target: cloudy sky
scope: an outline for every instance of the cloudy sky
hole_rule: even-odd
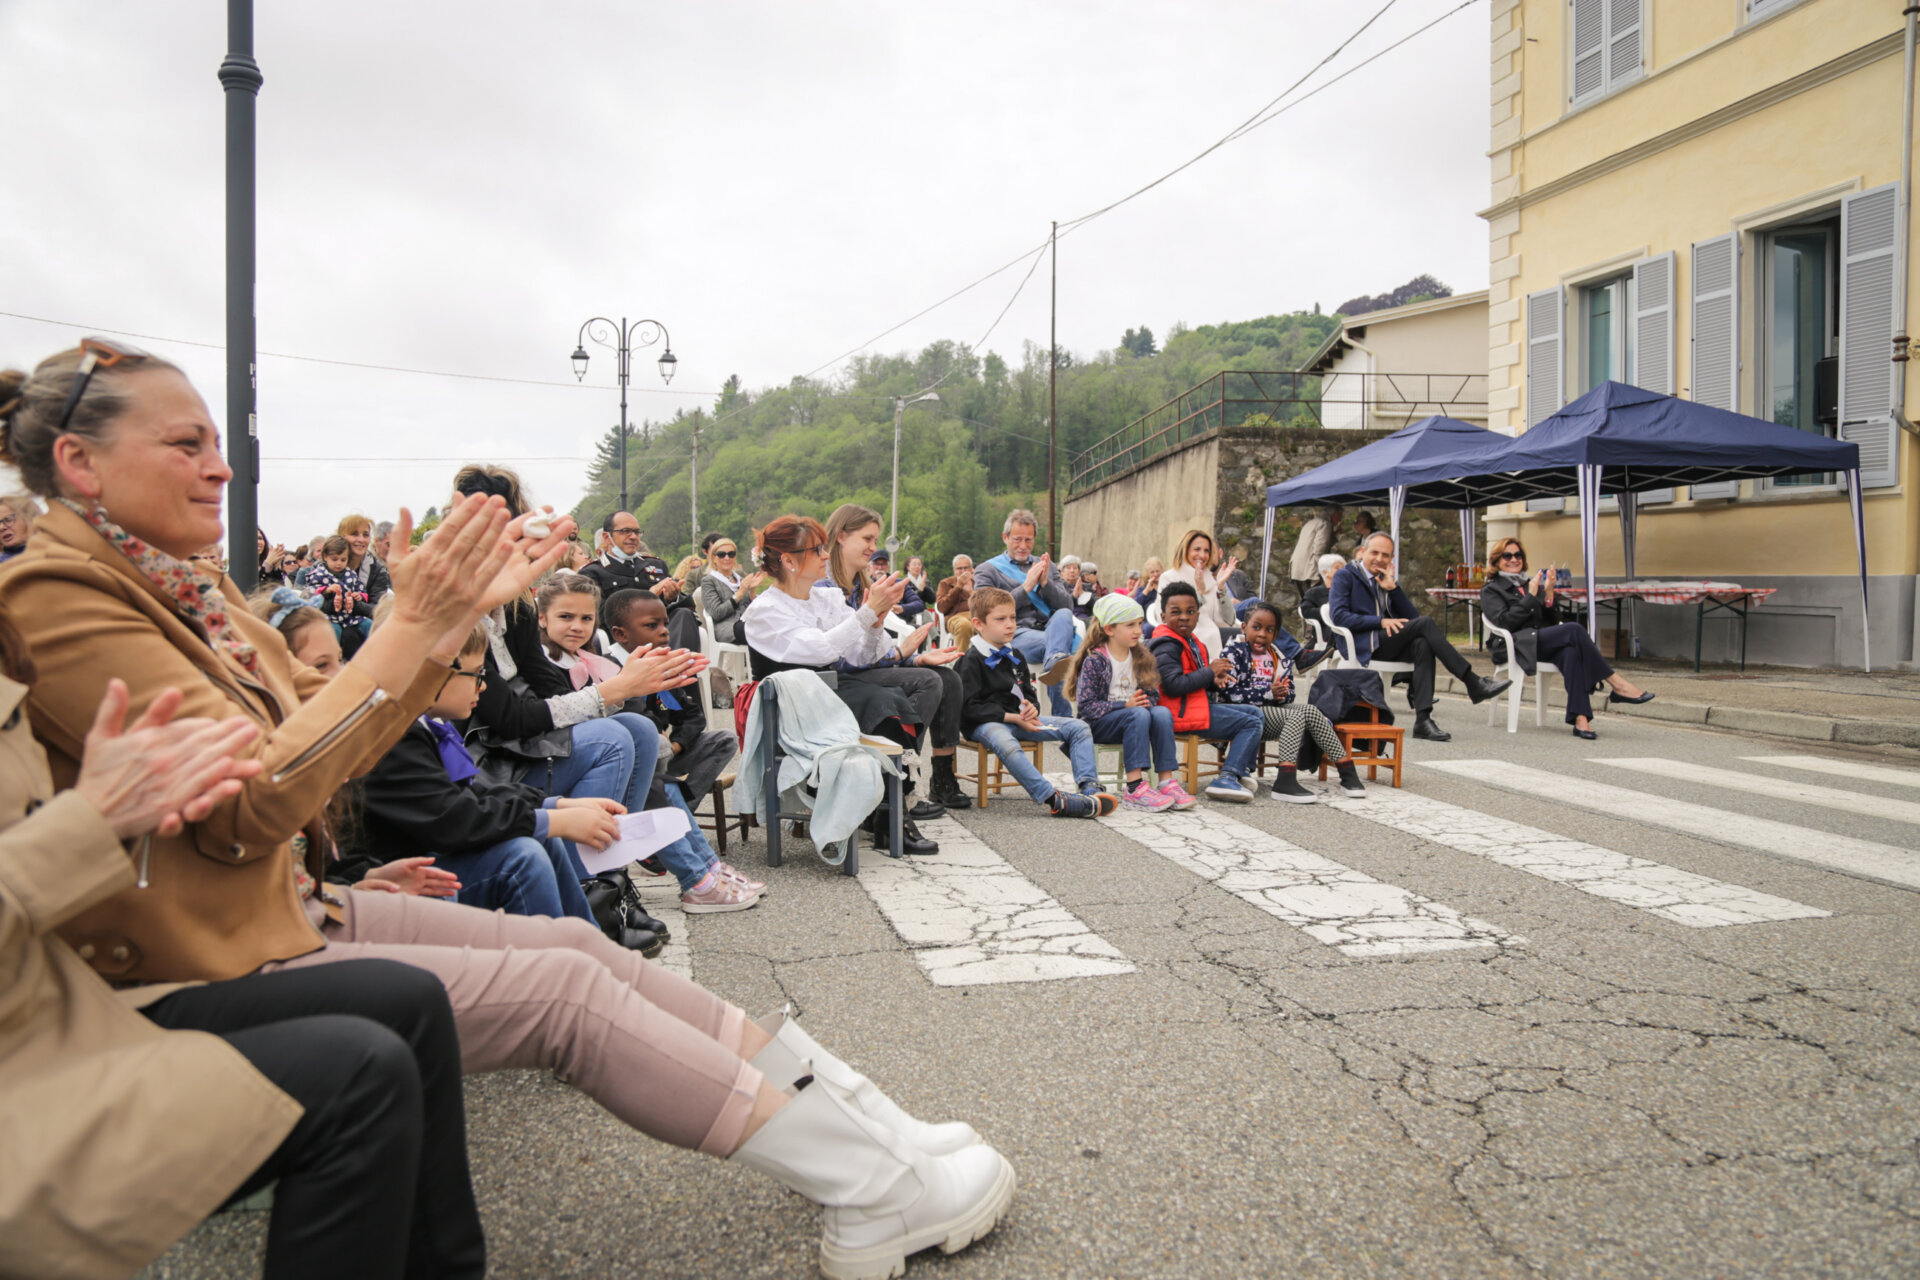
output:
[[[595,440],[618,419],[610,353],[599,348],[583,387],[567,363],[581,321],[596,315],[658,318],[669,327],[679,373],[662,389],[649,351],[636,362],[636,417],[706,402],[729,373],[758,388],[817,370],[1046,239],[1050,219],[1074,220],[1132,192],[1221,139],[1337,48],[1384,0],[1218,0],[982,3],[500,3],[495,0],[262,0],[259,9],[259,324],[263,524],[290,543],[357,509],[379,518],[440,502],[461,459],[513,461],[543,501],[571,506]],[[1487,14],[1483,0],[1061,241],[1060,341],[1081,353],[1115,346],[1124,328],[1249,318],[1383,290],[1427,270],[1464,292],[1486,282]],[[0,0],[0,110],[8,140],[0,228],[0,362],[26,366],[89,331],[123,330],[186,368],[224,424],[223,103],[215,72],[226,48],[225,5],[209,0]],[[876,350],[914,349],[940,337],[976,342],[1015,295],[1025,263],[877,341]],[[1460,0],[1398,0],[1302,93],[1460,5]],[[1044,263],[985,344],[1016,357],[1023,339],[1047,341]]]

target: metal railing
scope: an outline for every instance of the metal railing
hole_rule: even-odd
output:
[[[1484,419],[1487,399],[1486,374],[1405,374],[1221,371],[1075,456],[1070,467],[1069,493],[1080,493],[1209,430],[1229,426],[1395,429],[1434,414]]]

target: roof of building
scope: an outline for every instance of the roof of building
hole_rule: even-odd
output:
[[[1406,304],[1399,307],[1370,312],[1344,319],[1340,327],[1333,332],[1303,365],[1300,373],[1319,373],[1350,349],[1353,339],[1349,337],[1351,331],[1471,305],[1485,305],[1489,300],[1489,290],[1480,290]]]

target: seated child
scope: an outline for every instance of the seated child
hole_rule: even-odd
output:
[[[654,858],[675,876],[681,890],[681,909],[690,914],[740,911],[756,906],[766,886],[748,878],[717,858],[683,800],[679,805],[664,783],[661,770],[656,767],[645,806],[649,810],[674,806],[689,814],[690,832],[658,851]],[[584,576],[556,571],[536,593],[536,609],[548,659],[566,671],[576,689],[598,684],[618,674],[621,667],[590,649],[601,606],[598,586]],[[658,726],[644,714],[648,698],[630,699],[613,717],[638,717],[647,732],[658,734]]]
[[[1255,795],[1242,781],[1253,773],[1264,723],[1257,708],[1216,701],[1217,681],[1230,670],[1223,658],[1213,658],[1194,633],[1201,613],[1197,593],[1191,585],[1176,581],[1164,584],[1160,592],[1163,622],[1154,632],[1150,644],[1160,675],[1162,701],[1169,705],[1176,733],[1193,733],[1207,739],[1228,741],[1229,747],[1217,777],[1204,789],[1208,799],[1236,803],[1249,803]]]
[[[663,749],[654,778],[667,781],[667,793],[678,807],[686,808],[709,794],[722,771],[737,753],[737,741],[730,729],[709,730],[695,691],[660,691],[641,699],[642,711],[661,732]],[[668,615],[664,603],[649,592],[631,588],[614,591],[601,612],[614,645],[628,653],[666,647],[670,643]]]
[[[1095,603],[1086,634],[1066,679],[1075,690],[1076,715],[1088,724],[1094,743],[1121,743],[1126,780],[1120,804],[1135,811],[1158,812],[1169,808],[1188,809],[1196,803],[1176,778],[1176,750],[1171,712],[1158,702],[1159,672],[1153,657],[1141,642],[1143,608],[1128,595],[1112,592]],[[1158,775],[1157,785],[1149,785],[1143,774],[1150,765]]]
[[[358,573],[347,565],[351,549],[345,537],[336,535],[327,539],[321,550],[321,564],[309,570],[305,585],[307,591],[322,598],[322,607],[342,641],[344,651],[349,659],[370,633],[371,619],[356,612],[356,605],[365,606],[369,600]]]
[[[619,835],[615,816],[626,811],[618,802],[597,798],[548,797],[531,786],[481,777],[453,722],[469,718],[478,695],[488,641],[484,628],[474,629],[438,699],[373,767],[361,784],[361,819],[347,840],[359,857],[385,862],[429,853],[460,880],[458,902],[522,915],[573,916],[594,924],[568,840],[604,849]]]
[[[975,634],[957,666],[963,689],[962,734],[992,750],[1036,802],[1047,805],[1053,817],[1094,818],[1112,813],[1120,805],[1117,797],[1100,789],[1093,739],[1088,726],[1078,719],[1040,715],[1033,680],[1023,657],[1010,646],[1018,625],[1012,594],[994,587],[975,591],[969,608]],[[1060,792],[1035,767],[1018,743],[1039,741],[1061,743],[1072,765],[1078,794]]]
[[[1304,736],[1310,734],[1317,748],[1338,768],[1341,790],[1351,797],[1366,795],[1351,758],[1325,715],[1311,704],[1294,702],[1293,676],[1297,668],[1285,645],[1275,645],[1276,635],[1292,640],[1280,626],[1277,610],[1265,601],[1256,601],[1243,618],[1243,634],[1225,646],[1222,655],[1232,670],[1219,682],[1221,701],[1260,708],[1264,719],[1263,737],[1275,742],[1279,761],[1271,791],[1275,798],[1294,803],[1314,803],[1317,797],[1299,784],[1296,767]]]

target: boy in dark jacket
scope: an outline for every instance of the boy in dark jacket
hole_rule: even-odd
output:
[[[1035,801],[1047,806],[1053,817],[1094,818],[1111,814],[1120,804],[1117,797],[1100,789],[1094,746],[1089,726],[1078,719],[1040,715],[1031,674],[1023,657],[1010,645],[1018,626],[1013,596],[997,587],[976,590],[969,606],[975,634],[957,665],[963,688],[962,731],[966,737],[991,749]],[[1036,741],[1060,744],[1071,762],[1079,794],[1060,792],[1035,767],[1019,743]]]
[[[363,811],[355,839],[360,857],[382,863],[429,852],[462,882],[456,900],[468,905],[529,915],[570,916],[595,922],[580,884],[585,874],[568,842],[577,841],[601,850],[617,839],[620,803],[598,798],[549,797],[531,786],[482,778],[453,723],[471,716],[484,675],[485,629],[476,627],[438,699],[373,768],[362,784]]]
[[[1259,708],[1216,701],[1216,683],[1229,669],[1226,659],[1211,656],[1194,632],[1199,616],[1199,599],[1193,587],[1180,581],[1164,584],[1160,592],[1163,621],[1148,642],[1161,678],[1160,698],[1173,714],[1175,731],[1230,743],[1218,776],[1204,789],[1208,799],[1245,804],[1254,798],[1252,790],[1242,782],[1255,768],[1264,723]]]

